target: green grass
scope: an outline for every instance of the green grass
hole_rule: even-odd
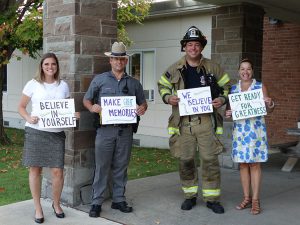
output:
[[[158,149],[142,148],[133,148],[131,159],[128,170],[128,179],[134,179],[151,176],[157,175],[170,172],[176,171],[178,167],[178,164],[176,159],[169,154],[171,153],[167,150]]]
[[[12,143],[6,146],[0,146],[0,205],[3,205],[19,201],[26,200],[31,198],[31,196],[28,184],[28,169],[21,166],[21,162],[23,143],[23,130],[13,129],[6,129],[6,132],[10,139]]]
[[[28,169],[22,166],[21,163],[24,135],[24,131],[16,129],[8,128],[6,132],[12,142],[10,145],[4,146],[0,146],[0,206],[20,201],[26,200],[31,198],[28,182]],[[128,171],[128,175],[129,179],[136,179],[171,172],[177,170],[177,160],[171,156],[168,150],[144,148],[133,148],[132,153],[131,160]]]

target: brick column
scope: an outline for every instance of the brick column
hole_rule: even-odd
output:
[[[249,58],[254,62],[255,78],[261,78],[262,53],[263,33],[263,24],[264,12],[261,7],[252,4],[242,3],[244,4],[216,8],[213,14],[212,21],[212,58],[221,64],[224,69],[234,78],[238,78],[237,71],[238,64],[242,58]]]
[[[247,57],[254,62],[254,77],[261,79],[262,55],[263,31],[263,26],[264,10],[258,6],[246,3],[243,3],[238,5],[219,7],[214,10],[212,18],[212,52],[211,56],[213,60],[217,61],[234,80],[239,78],[237,70],[240,60]],[[220,155],[220,164],[224,167],[233,168],[237,168],[237,165],[233,164],[230,156],[231,146],[232,122],[226,121],[224,123],[224,133],[221,139],[225,146],[226,152]]]
[[[71,97],[75,99],[75,103],[76,111],[81,112],[81,117],[76,128],[67,130],[66,135],[65,174],[65,181],[62,196],[62,202],[72,206],[75,206],[81,203],[80,192],[82,196],[90,196],[90,189],[82,187],[91,183],[93,178],[94,160],[94,142],[95,132],[92,126],[92,115],[86,111],[82,104],[83,96],[94,74],[97,74],[109,70],[109,61],[102,53],[110,49],[111,43],[116,40],[117,32],[116,16],[117,8],[117,0],[78,0],[74,1],[58,0],[45,0],[44,5],[44,41],[43,52],[55,52],[59,59],[61,72],[61,76],[69,85],[71,93]],[[51,178],[48,170],[43,175],[42,196],[52,198]]]

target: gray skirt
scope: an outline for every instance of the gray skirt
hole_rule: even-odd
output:
[[[33,167],[41,167],[60,168],[64,168],[65,139],[66,137],[64,131],[60,132],[52,132],[42,131],[28,127],[25,127],[24,145],[23,154],[23,158],[22,162],[24,166]]]

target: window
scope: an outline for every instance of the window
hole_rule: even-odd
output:
[[[3,80],[2,86],[3,88],[3,92],[7,92],[7,65],[4,65],[4,69]]]
[[[129,57],[129,65],[127,69],[128,74],[140,81],[143,86],[145,96],[148,101],[154,101],[154,88],[156,83],[155,82],[155,67],[154,62],[155,52],[152,50],[145,51],[147,50],[143,51],[133,51],[129,53],[133,54]]]

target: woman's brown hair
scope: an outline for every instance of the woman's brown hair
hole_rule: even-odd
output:
[[[42,57],[40,62],[38,70],[36,74],[35,79],[36,80],[41,83],[45,81],[45,77],[44,72],[42,68],[43,63],[45,59],[49,58],[53,58],[56,62],[57,66],[57,71],[54,76],[55,81],[61,82],[60,81],[60,72],[59,63],[57,57],[54,53],[45,53]]]
[[[239,64],[239,68],[237,69],[240,69],[241,64],[245,62],[249,63],[253,71],[253,63],[250,59],[246,58],[245,58],[241,60]]]

